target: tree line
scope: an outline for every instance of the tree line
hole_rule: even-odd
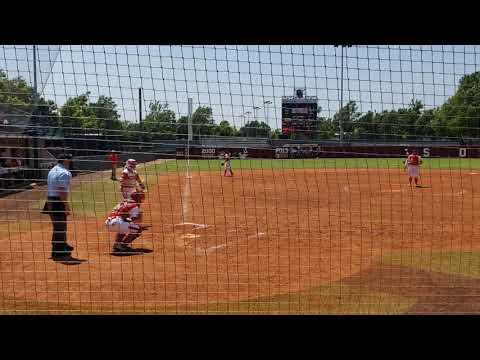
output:
[[[117,105],[111,97],[100,95],[96,101],[91,101],[89,92],[68,99],[62,106],[58,107],[53,101],[45,99],[38,94],[20,77],[9,79],[4,71],[0,70],[0,104],[12,106],[32,114],[32,124],[51,135],[80,136],[88,132],[108,136],[115,135],[130,141],[151,141],[169,139],[187,138],[188,130],[187,116],[177,117],[167,104],[156,101],[149,104],[147,113],[141,124],[121,120]],[[420,100],[413,99],[408,106],[394,110],[359,112],[356,101],[350,101],[331,117],[318,116],[313,138],[318,139],[337,139],[342,124],[345,137],[351,139],[380,139],[399,140],[411,138],[440,137],[480,137],[480,71],[462,77],[456,92],[441,105],[432,109],[426,109]],[[269,125],[262,121],[250,121],[238,129],[223,118],[218,124],[214,118],[211,108],[200,106],[193,112],[192,121],[194,136],[227,136],[280,138],[281,129],[271,129]],[[289,138],[302,138],[302,132],[291,134]]]

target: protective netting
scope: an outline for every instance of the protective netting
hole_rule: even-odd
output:
[[[4,45],[0,47],[0,313],[316,313],[321,314],[480,313],[478,298],[480,269],[480,159],[480,48],[476,46],[314,46],[308,45],[58,46]],[[64,208],[47,209],[47,175],[65,153],[73,155],[68,195],[69,213],[64,222]],[[140,220],[128,212],[136,206],[129,193],[145,187]],[[136,159],[139,179],[123,168],[127,159]],[[151,226],[136,236],[137,224]],[[122,201],[127,212],[112,211]],[[50,195],[59,193],[51,183]],[[62,242],[64,232],[70,251]]]

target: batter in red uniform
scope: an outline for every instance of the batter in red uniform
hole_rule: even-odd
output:
[[[420,156],[418,154],[416,150],[412,150],[412,154],[409,154],[404,164],[409,176],[409,183],[411,187],[412,185],[412,179],[414,180],[416,187],[419,187],[418,182],[420,165],[422,164],[422,160]]]
[[[124,199],[130,199],[130,194],[137,190],[137,183],[142,190],[145,190],[145,186],[139,175],[136,170],[137,162],[135,159],[130,159],[126,161],[126,164],[122,173],[122,177],[120,181],[121,187],[121,191]]]

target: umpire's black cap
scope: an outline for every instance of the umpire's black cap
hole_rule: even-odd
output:
[[[68,153],[63,153],[57,156],[57,158],[58,161],[68,160],[72,160],[73,156],[72,154]]]

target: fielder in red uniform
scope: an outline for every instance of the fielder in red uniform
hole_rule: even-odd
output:
[[[136,170],[137,162],[135,159],[128,159],[124,168],[122,172],[122,176],[120,181],[121,189],[122,194],[124,199],[129,199],[131,194],[137,190],[137,183],[142,190],[145,190],[145,186],[142,180]]]
[[[405,169],[406,169],[409,176],[409,183],[411,187],[412,185],[412,179],[414,180],[416,187],[419,187],[418,182],[420,165],[422,164],[422,160],[420,156],[418,154],[416,150],[412,150],[412,154],[409,154],[405,162]]]
[[[118,156],[114,150],[111,150],[107,157],[111,164],[111,169],[112,171],[111,176],[111,180],[116,181],[118,181],[116,177],[116,169],[118,165]]]
[[[142,192],[134,192],[130,194],[131,199],[120,202],[111,212],[105,222],[105,225],[108,227],[109,231],[117,233],[112,253],[117,254],[134,253],[136,249],[133,249],[128,245],[141,235],[141,234],[147,227],[134,222],[141,221],[143,217],[140,209],[140,205],[145,196]]]

